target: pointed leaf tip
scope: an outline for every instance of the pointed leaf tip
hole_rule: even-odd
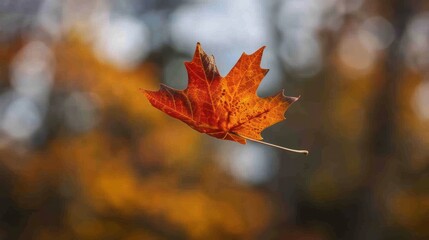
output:
[[[266,47],[267,46],[263,46],[261,47],[252,54],[250,55],[256,54],[261,56],[262,59],[262,55]]]

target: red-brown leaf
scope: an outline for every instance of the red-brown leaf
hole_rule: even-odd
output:
[[[220,139],[230,140],[245,144],[245,137],[258,140],[262,139],[261,132],[266,128],[285,119],[284,115],[289,106],[299,98],[285,96],[282,91],[272,97],[261,98],[256,95],[257,88],[268,70],[260,67],[264,46],[251,55],[243,53],[239,60],[225,78],[220,75],[216,66],[214,57],[206,54],[198,42],[192,62],[185,62],[188,75],[188,87],[184,90],[177,90],[162,84],[159,91],[151,91],[143,90],[150,103],[155,107],[175,118],[179,119],[198,131]]]

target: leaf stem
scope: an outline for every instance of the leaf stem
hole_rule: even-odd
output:
[[[273,144],[258,140],[250,138],[234,133],[234,134],[238,136],[246,139],[252,141],[262,144],[277,148],[291,152],[298,153],[306,155],[310,154],[308,150],[300,150],[292,149],[280,146]]]

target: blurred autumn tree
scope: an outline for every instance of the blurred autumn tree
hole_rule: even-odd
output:
[[[0,239],[424,239],[428,238],[429,206],[429,77],[429,4],[425,1],[304,0],[262,1],[252,0],[220,1],[85,1],[20,0],[0,2]],[[258,91],[263,95],[285,87],[288,95],[303,95],[288,112],[286,122],[272,127],[262,134],[270,141],[281,145],[309,147],[311,154],[306,159],[251,144],[244,146],[230,142],[225,143],[197,133],[184,124],[167,116],[149,105],[139,88],[156,90],[161,81],[180,88],[187,84],[183,61],[190,60],[196,41],[202,41],[208,53],[215,54],[220,71],[224,76],[243,51],[249,53],[267,44],[262,66],[271,70]]]

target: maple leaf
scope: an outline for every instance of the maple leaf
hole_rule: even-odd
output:
[[[159,91],[142,90],[153,106],[173,117],[179,119],[198,131],[220,139],[229,140],[245,144],[246,139],[261,142],[261,132],[266,128],[285,119],[284,115],[289,106],[299,98],[285,96],[283,90],[276,95],[265,98],[258,97],[256,93],[258,86],[269,70],[260,67],[264,47],[249,55],[243,53],[237,63],[225,77],[221,76],[216,66],[214,57],[206,54],[198,42],[196,48],[192,62],[184,62],[188,73],[188,87],[183,90],[177,90],[162,84]]]

